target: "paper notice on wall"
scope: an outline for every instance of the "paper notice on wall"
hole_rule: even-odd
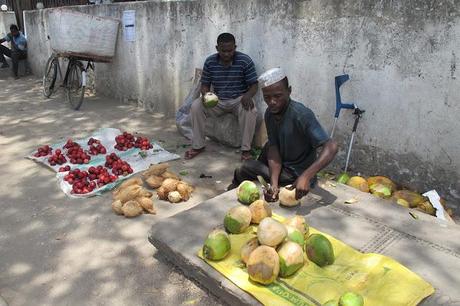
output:
[[[123,32],[124,40],[130,42],[132,42],[136,40],[135,19],[135,10],[124,10],[123,13],[122,24],[123,22]]]

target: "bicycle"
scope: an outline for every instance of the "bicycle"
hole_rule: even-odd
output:
[[[43,93],[46,98],[48,98],[57,90],[55,88],[58,72],[62,80],[62,74],[59,62],[59,58],[62,57],[68,59],[67,69],[61,87],[64,87],[66,94],[67,101],[68,101],[74,110],[78,110],[81,106],[84,98],[87,81],[87,74],[90,68],[94,71],[94,63],[92,59],[75,57],[76,56],[64,56],[55,53],[51,55],[46,64],[43,79]],[[86,67],[81,61],[87,61]]]

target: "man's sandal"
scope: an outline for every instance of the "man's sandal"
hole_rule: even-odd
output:
[[[185,152],[184,158],[187,160],[193,159],[195,157],[201,153],[205,150],[205,147],[198,149],[189,149],[189,150]]]

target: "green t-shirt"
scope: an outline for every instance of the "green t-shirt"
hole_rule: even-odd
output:
[[[316,118],[312,110],[302,104],[291,99],[284,113],[279,121],[276,120],[274,115],[267,110],[265,113],[265,122],[267,130],[269,145],[274,145],[278,147],[281,157],[283,167],[288,169],[298,176],[305,170],[315,161],[317,156],[316,149],[329,140],[329,136],[324,130]]]

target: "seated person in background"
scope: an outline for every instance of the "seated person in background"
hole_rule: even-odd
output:
[[[208,116],[220,116],[226,113],[232,113],[238,115],[239,127],[242,135],[241,146],[241,159],[246,160],[251,158],[250,150],[253,137],[255,132],[257,113],[253,98],[257,91],[257,76],[254,64],[249,56],[236,50],[235,37],[229,33],[221,33],[217,39],[217,53],[209,56],[205,61],[201,80],[201,97],[195,100],[191,107],[191,122],[193,134],[192,139],[192,148],[185,153],[185,159],[191,159],[205,150],[205,121]],[[203,98],[208,91],[209,93],[212,85],[215,93],[219,99],[219,103],[215,106],[211,108],[206,108],[203,104]]]
[[[288,79],[282,69],[276,68],[269,70],[259,77],[259,83],[262,90],[264,100],[268,107],[264,116],[268,137],[268,142],[264,147],[258,160],[248,160],[235,170],[233,181],[228,189],[236,188],[243,180],[256,180],[258,175],[262,176],[265,180],[270,181],[271,189],[265,192],[265,199],[270,202],[278,199],[279,186],[291,184],[296,188],[296,199],[300,199],[308,193],[310,188],[316,183],[316,174],[333,160],[338,150],[336,142],[330,138],[317,120],[312,110],[300,103],[290,99],[291,90]],[[321,148],[321,152],[317,157],[317,148]]]
[[[4,56],[6,55],[12,59],[13,68],[12,66],[14,76],[17,80],[18,76],[18,66],[19,60],[27,58],[27,41],[25,37],[19,30],[18,26],[13,24],[10,27],[10,32],[5,37],[0,39],[0,60],[2,62],[2,66],[0,68],[8,68],[9,66]],[[10,49],[1,44],[5,42],[9,42],[12,48]]]

